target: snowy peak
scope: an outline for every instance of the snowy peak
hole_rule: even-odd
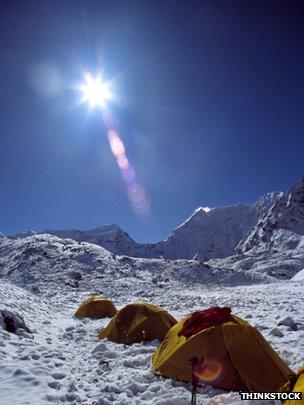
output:
[[[207,260],[213,257],[224,257],[233,254],[235,247],[243,237],[245,237],[257,219],[257,211],[254,206],[242,204],[233,206],[219,207],[213,208],[207,212],[203,209],[196,210],[186,221],[173,231],[169,237],[161,244],[164,252],[164,256],[170,258],[194,258],[201,260]]]
[[[240,205],[208,209],[202,207],[198,209],[183,223],[172,232],[166,240],[151,244],[143,244],[137,243],[125,232],[115,224],[107,225],[84,231],[75,229],[67,230],[45,230],[38,233],[53,235],[61,238],[70,239],[80,242],[88,242],[101,246],[114,253],[121,255],[126,255],[135,257],[154,258],[164,257],[170,259],[191,259],[195,257],[200,260],[206,260],[213,257],[223,257],[233,253],[234,249],[237,244],[248,232],[256,220],[256,210],[253,206],[240,204]],[[13,237],[27,237],[36,233],[30,232],[16,235]]]
[[[164,256],[170,258],[194,258],[200,260],[208,260],[212,258],[220,258],[233,255],[238,244],[245,239],[250,231],[256,224],[268,211],[284,194],[283,192],[272,192],[263,196],[254,205],[246,204],[241,204],[219,207],[215,207],[210,209],[200,208],[196,209],[192,215],[183,223],[172,232],[166,240],[160,243]]]
[[[80,230],[46,230],[40,233],[54,235],[61,238],[67,238],[72,239],[79,242],[86,242],[95,244],[101,246],[110,251],[117,254],[126,254],[127,251],[132,256],[136,245],[133,239],[116,224],[112,224],[108,225],[102,226],[93,229],[84,231]]]
[[[286,193],[279,196],[276,202],[251,231],[241,247],[242,252],[247,252],[251,250],[256,252],[277,249],[295,249],[301,243],[304,232],[304,177],[299,182]]]
[[[290,189],[290,191],[284,194],[277,200],[276,204],[272,206],[266,216],[265,221],[272,225],[273,227],[286,229],[297,233],[304,234],[304,178],[302,178],[295,186]]]
[[[207,213],[211,211],[213,209],[210,207],[205,206],[207,207],[199,207],[193,212],[195,213],[199,212],[203,212]]]
[[[303,222],[304,198],[304,177],[302,177],[300,181],[292,188],[288,194],[287,202],[287,206],[286,207],[291,210],[296,209],[299,216],[302,220]]]
[[[257,209],[258,209],[262,212],[265,213],[285,194],[282,192],[273,191],[275,192],[270,192],[266,194],[259,199],[257,201],[255,205]]]
[[[195,210],[192,215],[176,228],[172,232],[166,239],[157,243],[141,244],[136,242],[125,232],[115,224],[106,225],[85,231],[75,229],[69,230],[46,230],[40,233],[54,235],[58,237],[72,239],[79,242],[88,242],[101,246],[115,254],[146,258],[189,259],[195,259],[204,261],[213,258],[222,258],[234,254],[236,248],[248,235],[250,231],[275,202],[282,197],[283,193],[273,192],[266,195],[258,200],[256,204],[241,204],[214,208],[202,207]],[[18,238],[33,235],[33,231],[29,233],[16,235]]]

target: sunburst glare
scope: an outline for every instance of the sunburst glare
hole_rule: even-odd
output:
[[[78,87],[83,95],[82,102],[88,102],[91,108],[96,106],[99,107],[104,108],[107,100],[111,98],[112,96],[110,89],[109,83],[103,81],[101,76],[94,77],[89,73],[85,75],[85,83]]]

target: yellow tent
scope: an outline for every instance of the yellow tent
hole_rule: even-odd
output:
[[[94,319],[98,319],[106,317],[113,317],[117,311],[114,305],[110,300],[100,296],[93,295],[81,304],[75,313],[75,317],[88,317]]]
[[[195,378],[197,383],[211,385],[215,387],[231,391],[275,392],[280,390],[294,374],[258,331],[248,323],[233,315],[229,315],[224,323],[202,329],[194,329],[186,336],[182,334],[186,321],[191,321],[191,316],[178,323],[169,331],[164,340],[154,353],[152,361],[153,372],[173,379],[190,382]]]
[[[164,310],[154,305],[142,302],[128,305],[122,309],[115,315],[106,328],[99,333],[99,339],[107,339],[118,343],[131,344],[143,341],[149,341],[156,339],[162,341],[169,330],[177,321],[168,313]]]
[[[298,392],[302,393],[302,399],[300,400],[288,400],[284,401],[284,405],[304,405],[304,366],[302,367],[301,367],[297,374],[297,380],[293,388],[293,391],[291,392]]]

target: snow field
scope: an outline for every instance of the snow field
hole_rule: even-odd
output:
[[[49,403],[96,404],[155,404],[159,405],[176,404],[189,404],[191,396],[191,385],[153,375],[150,367],[151,357],[159,342],[156,341],[128,346],[98,340],[97,333],[109,320],[76,319],[72,317],[74,311],[83,299],[89,295],[90,291],[67,291],[59,284],[57,293],[47,297],[34,294],[3,280],[0,285],[0,308],[6,308],[20,313],[33,333],[19,336],[0,329],[0,378],[1,404],[6,405],[45,404]],[[289,365],[295,370],[304,363],[304,315],[302,308],[304,291],[302,283],[289,282],[264,285],[229,287],[195,285],[186,289],[183,283],[170,284],[170,289],[159,288],[152,283],[144,289],[139,283],[126,287],[126,284],[112,282],[112,286],[106,288],[117,306],[122,307],[128,303],[142,299],[164,307],[178,319],[196,310],[216,305],[232,307],[234,313],[246,319],[258,328]],[[199,404],[236,404],[240,403],[237,393],[227,393],[207,387],[205,391],[200,389],[197,396]],[[297,326],[297,330],[293,330],[287,325],[277,325],[285,316],[291,316]],[[281,337],[271,334],[275,327],[282,333]],[[96,290],[101,282],[96,280]]]

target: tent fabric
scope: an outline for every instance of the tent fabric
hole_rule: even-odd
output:
[[[293,392],[301,392],[302,394],[302,399],[300,400],[288,400],[284,401],[284,405],[304,405],[304,366],[302,367],[301,367],[297,374],[297,379],[292,391]]]
[[[197,333],[202,330],[212,326],[217,326],[229,320],[229,317],[231,312],[231,308],[227,307],[219,308],[221,307],[213,307],[206,310],[196,312],[185,321],[182,328],[179,332],[179,336],[189,337]]]
[[[162,309],[151,304],[142,302],[130,304],[119,311],[113,318],[104,330],[99,333],[99,339],[107,339],[118,343],[131,344],[143,341],[150,341],[154,339],[163,340],[165,336],[172,326],[176,324],[177,322],[169,313]]]
[[[294,374],[258,331],[247,322],[233,315],[229,315],[229,320],[218,326],[213,326],[202,330],[188,338],[179,334],[190,317],[179,322],[169,331],[164,340],[154,353],[152,360],[152,368],[154,373],[182,381],[191,382],[194,373],[201,385],[209,384],[214,387],[232,391],[277,392],[292,378]],[[194,356],[198,359],[196,365],[192,367]]]
[[[75,317],[88,317],[94,319],[100,319],[106,317],[113,317],[117,311],[114,305],[110,300],[105,298],[105,297],[93,295],[83,302],[79,307],[75,313]]]

